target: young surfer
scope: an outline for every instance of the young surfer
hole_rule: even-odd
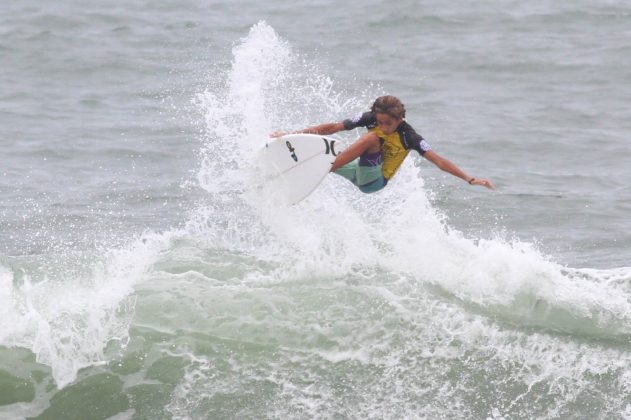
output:
[[[332,166],[331,171],[350,180],[364,193],[372,193],[384,188],[399,168],[411,150],[415,150],[442,170],[462,179],[472,185],[480,185],[494,190],[494,186],[489,180],[470,176],[449,160],[438,155],[423,138],[405,120],[405,107],[398,98],[388,95],[377,98],[372,105],[371,110],[340,122],[321,124],[291,133],[306,133],[322,135],[329,135],[344,130],[349,130],[359,127],[366,127],[369,131],[360,137],[350,146],[338,154]],[[270,136],[277,137],[290,133],[276,132]]]

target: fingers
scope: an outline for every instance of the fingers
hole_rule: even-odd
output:
[[[286,135],[291,134],[291,132],[285,131],[275,131],[270,134],[270,137],[275,138],[281,137]]]
[[[471,183],[474,185],[481,185],[492,190],[496,189],[492,182],[486,179],[476,179]]]

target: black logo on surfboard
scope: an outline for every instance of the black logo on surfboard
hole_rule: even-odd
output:
[[[323,139],[325,146],[325,154],[332,154],[333,156],[337,156],[337,152],[335,150],[335,140],[330,140],[324,137],[321,138]],[[289,141],[286,141],[286,145],[290,153],[290,155],[295,162],[298,162],[298,158],[296,154],[295,149]]]
[[[337,154],[334,148],[335,144],[335,140],[330,140],[324,137],[321,138],[324,140],[324,141],[326,149],[325,154],[332,154],[333,156],[337,156]]]
[[[298,158],[295,152],[295,150],[289,141],[286,141],[286,145],[289,150],[294,161],[298,162]]]

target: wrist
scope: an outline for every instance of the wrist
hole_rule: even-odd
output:
[[[475,177],[471,177],[467,182],[471,185],[473,185],[474,180],[475,182]]]

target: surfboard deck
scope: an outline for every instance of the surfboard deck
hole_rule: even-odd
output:
[[[286,204],[296,204],[311,194],[318,186],[329,172],[337,154],[336,148],[336,140],[330,137],[312,134],[290,134],[269,141],[259,152],[257,156],[257,165],[262,171],[265,194],[271,194],[273,198]]]

